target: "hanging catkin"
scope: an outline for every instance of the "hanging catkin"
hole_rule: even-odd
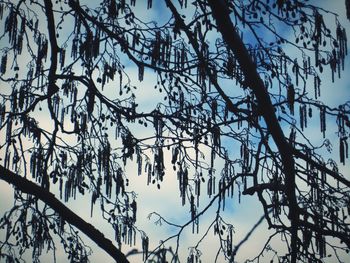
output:
[[[143,81],[144,75],[144,66],[143,64],[139,64],[138,67],[138,79],[140,82]]]
[[[299,79],[299,65],[297,61],[297,59],[295,59],[294,62],[292,70],[295,75],[295,82],[298,87]]]
[[[62,70],[64,66],[65,60],[65,54],[66,50],[63,48],[62,48],[59,53],[59,55],[60,69]]]
[[[0,73],[3,74],[7,73],[6,72],[7,62],[7,53],[4,53],[4,54],[1,59]]]
[[[289,84],[287,88],[287,96],[288,106],[290,110],[290,112],[293,116],[294,114],[294,110],[295,94],[294,86],[293,84]]]
[[[306,79],[308,79],[308,62],[304,57],[303,62],[303,74],[304,74]]]
[[[320,95],[320,78],[318,76],[314,76],[314,94],[316,100]]]
[[[207,183],[207,194],[210,198],[212,194],[212,176],[210,176]]]
[[[9,16],[6,18],[5,23],[5,32],[7,32],[9,36],[9,41],[14,47],[16,43],[17,29],[17,16],[15,11],[13,9],[15,8],[10,8]]]
[[[304,123],[305,129],[307,126],[307,110],[306,105],[303,105],[303,109]]]
[[[180,182],[179,180],[180,186],[180,192],[182,199],[182,205],[184,206],[186,202],[186,192],[188,184],[188,171],[186,167],[184,171],[182,171],[182,169],[178,172],[180,172]]]
[[[321,105],[320,108],[320,129],[323,134],[323,138],[325,138],[326,124],[326,113],[325,106]]]
[[[300,126],[303,132],[304,128],[304,117],[305,117],[303,113],[303,106],[300,105],[299,108],[300,125]]]
[[[143,256],[143,260],[146,260],[148,258],[148,254],[149,240],[148,236],[147,236],[144,234],[142,238],[142,246]]]
[[[137,169],[138,173],[136,173],[140,176],[142,173],[142,159],[141,150],[138,146],[136,149],[137,157]]]
[[[340,162],[345,165],[345,147],[343,138],[340,138],[339,143],[339,148]]]
[[[321,171],[321,183],[323,188],[326,182],[328,182],[326,180],[327,176],[326,178],[326,173],[323,171]],[[323,164],[324,166],[324,163]]]
[[[0,17],[1,21],[3,17],[4,5],[2,4],[0,4]]]

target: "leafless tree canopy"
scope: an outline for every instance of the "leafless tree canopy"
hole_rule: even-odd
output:
[[[144,1],[128,0],[85,1],[81,0],[51,1],[18,0],[0,2],[1,33],[0,66],[0,119],[1,153],[0,179],[14,186],[14,205],[1,219],[0,259],[9,262],[22,262],[25,251],[32,251],[32,262],[39,262],[41,253],[61,245],[71,262],[87,262],[90,252],[76,230],[83,232],[118,262],[127,262],[132,254],[121,248],[122,244],[141,245],[144,262],[179,262],[178,252],[181,246],[181,235],[185,227],[202,234],[204,240],[211,232],[217,237],[220,247],[218,253],[228,262],[233,262],[241,246],[263,220],[272,230],[262,251],[257,251],[248,262],[257,262],[262,259],[265,251],[273,251],[278,262],[319,262],[330,254],[336,262],[350,249],[350,177],[340,172],[348,157],[350,102],[341,97],[337,106],[329,105],[324,94],[333,88],[332,84],[322,85],[321,81],[328,77],[334,84],[342,76],[347,52],[347,36],[337,14],[314,5],[306,0],[175,0]],[[169,173],[177,173],[179,199],[191,211],[187,221],[181,225],[168,221],[166,215],[154,213],[158,220],[176,227],[178,231],[155,248],[151,248],[147,232],[137,227],[137,212],[143,208],[129,181],[130,175],[125,168],[129,164],[135,164],[137,173],[148,178],[148,184],[161,188]],[[241,201],[241,195],[253,195],[265,212],[243,240],[235,240],[233,219],[224,217],[224,208]],[[101,214],[115,233],[115,240],[108,240],[101,231],[68,208],[69,202],[89,197],[91,213]],[[200,241],[189,250],[187,262],[200,262]],[[205,218],[214,206],[216,212],[208,229],[201,229],[200,219]],[[283,238],[287,253],[278,251],[269,243],[276,238]],[[177,247],[170,248],[167,242],[172,239],[177,240]],[[145,96],[155,98],[148,102],[141,102]],[[160,17],[147,17],[150,12],[156,13]],[[336,153],[334,161],[329,153]]]

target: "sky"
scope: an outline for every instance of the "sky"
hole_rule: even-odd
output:
[[[190,219],[189,206],[181,206],[181,198],[179,198],[178,183],[176,175],[172,170],[171,166],[167,167],[165,179],[158,190],[156,185],[147,186],[147,178],[144,173],[138,177],[135,163],[128,162],[124,170],[129,176],[131,189],[137,193],[138,208],[137,227],[145,231],[150,239],[150,247],[155,248],[160,241],[176,233],[176,227],[157,224],[157,215],[148,216],[153,212],[163,215],[166,219],[178,224],[186,222]],[[241,203],[237,203],[237,193],[233,199],[226,199],[226,209],[224,214],[234,226],[234,239],[237,244],[260,218],[263,212],[255,196],[246,196],[242,197]],[[350,66],[349,56],[346,61],[345,71],[340,79],[336,79],[335,83],[331,83],[330,74],[326,70],[322,77],[322,100],[334,106],[350,99],[350,75],[345,73]],[[135,93],[141,108],[145,110],[152,108],[162,98],[163,94],[155,95],[153,88],[156,81],[154,74],[147,70],[142,84],[137,81],[138,69],[131,63],[126,62],[128,75],[135,85],[142,85],[142,89],[136,90]],[[90,198],[69,201],[68,205],[73,211],[77,211],[84,219],[100,229],[109,239],[114,240],[114,233],[99,215],[97,204],[93,217],[90,217]],[[215,217],[215,206],[208,211],[206,216],[200,219],[200,234],[192,234],[191,227],[186,228],[181,237],[180,256],[184,262],[189,252],[188,247],[199,241],[203,233]],[[257,252],[263,247],[268,231],[264,221],[248,241],[241,248],[236,259],[239,263],[252,256],[252,251]],[[213,236],[211,232],[199,248],[203,251],[202,262],[213,262],[218,248],[217,236]],[[168,20],[167,12],[163,12],[164,5],[159,8],[154,0],[154,8],[147,10],[142,4],[138,5],[135,14],[150,20],[159,19],[163,21]],[[346,18],[344,0],[328,1],[316,1],[323,6],[339,14],[339,20],[345,28],[349,28],[350,22]],[[13,205],[13,188],[0,180],[0,216]],[[114,262],[111,258],[86,237],[83,241],[92,248],[93,252],[90,262]],[[320,137],[314,136],[315,133],[319,134],[319,128],[316,123],[315,127],[311,126],[304,133],[317,143],[321,141]],[[337,143],[336,127],[329,127],[331,141],[336,149]],[[68,262],[62,250],[58,249],[56,253],[58,263]],[[43,112],[39,116],[41,125],[45,127],[47,115]],[[210,198],[203,197],[201,201],[201,208],[205,207]],[[349,165],[339,167],[345,175],[350,169]],[[140,262],[140,257],[130,257],[130,262]],[[124,245],[122,252],[126,253],[132,249]],[[170,160],[171,152],[165,152],[165,159]],[[136,130],[136,134],[144,134],[148,130]],[[218,172],[224,163],[218,161]],[[2,82],[0,82],[1,93],[5,88]],[[4,133],[0,133],[0,141],[3,141]],[[338,152],[335,150],[330,156],[337,156]],[[4,231],[0,231],[0,239],[4,237]],[[279,249],[283,249],[280,244],[275,244]],[[141,246],[141,241],[137,240],[137,246]],[[169,242],[169,245],[175,246],[175,242]],[[343,259],[350,262],[350,257]],[[44,255],[43,260],[50,257]],[[349,29],[346,34],[350,36]],[[27,254],[29,260],[31,255]],[[3,148],[0,152],[3,155]],[[330,23],[334,21],[326,21]],[[0,49],[2,44],[0,41]]]

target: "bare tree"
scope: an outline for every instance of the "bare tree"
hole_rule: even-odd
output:
[[[321,92],[331,88],[321,86],[322,74],[328,74],[334,83],[344,69],[347,46],[346,30],[341,25],[337,14],[302,0],[253,0],[241,1],[209,0],[147,1],[147,11],[140,11],[141,1],[109,0],[97,2],[72,0],[66,1],[0,1],[0,16],[4,30],[1,36],[1,62],[0,125],[2,166],[0,166],[0,179],[14,186],[14,206],[1,218],[0,258],[11,262],[22,260],[24,252],[31,249],[33,262],[39,262],[43,249],[55,249],[58,238],[71,262],[87,262],[90,253],[76,229],[84,233],[118,262],[128,262],[128,257],[139,252],[135,249],[128,252],[120,247],[123,243],[133,246],[140,241],[144,262],[178,262],[182,232],[189,227],[203,238],[191,247],[187,262],[199,262],[201,242],[211,233],[218,237],[219,246],[216,261],[221,254],[227,262],[233,262],[242,244],[247,241],[255,229],[265,220],[273,233],[267,238],[263,249],[247,262],[259,261],[266,251],[272,251],[279,262],[320,262],[330,254],[341,263],[343,253],[348,253],[350,248],[350,182],[337,167],[348,159],[348,145],[350,102],[346,100],[337,107],[328,105]],[[150,248],[147,233],[137,227],[137,197],[125,168],[128,163],[136,164],[137,173],[159,188],[173,169],[177,175],[182,205],[190,208],[189,220],[181,225],[166,219],[166,215],[154,214],[161,222],[176,227],[178,231],[155,248]],[[223,213],[229,197],[240,203],[241,195],[255,196],[265,212],[242,241],[234,241],[234,224]],[[110,241],[97,229],[67,207],[71,199],[84,199],[91,198],[91,216],[98,201],[101,215],[115,232],[115,241]],[[156,78],[152,96],[160,100],[142,103],[143,93],[152,93],[145,83],[149,76]],[[272,241],[278,236],[285,240],[286,254],[273,248]],[[332,143],[339,149],[339,159],[331,160],[332,142],[335,138],[329,123],[335,127],[337,141]],[[200,230],[200,218],[213,217],[212,223],[204,230]],[[157,11],[160,17],[147,18],[147,12]],[[309,136],[314,127],[319,127],[317,136]],[[177,240],[175,249],[168,246],[171,239]],[[216,214],[208,213],[215,206]],[[133,74],[137,68],[136,80]]]

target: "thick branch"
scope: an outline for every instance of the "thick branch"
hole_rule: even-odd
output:
[[[42,186],[49,190],[49,178],[47,172],[48,161],[53,151],[53,148],[55,144],[57,131],[58,131],[58,121],[55,115],[53,107],[53,103],[51,98],[51,94],[57,93],[58,89],[57,85],[55,84],[56,80],[55,76],[57,68],[57,57],[59,49],[57,43],[55,25],[53,9],[52,2],[49,0],[44,0],[45,8],[45,13],[47,18],[49,39],[50,43],[51,51],[51,59],[50,57],[51,62],[48,77],[48,88],[47,92],[48,96],[48,106],[50,113],[51,117],[55,122],[55,126],[49,146],[47,154],[45,161],[44,174],[42,182]]]
[[[285,187],[283,185],[274,183],[262,183],[264,184],[259,184],[248,188],[241,193],[244,195],[252,195],[256,193],[257,192],[261,192],[265,190],[278,191],[284,191],[285,189]]]
[[[285,177],[286,193],[290,205],[289,215],[291,222],[291,232],[292,236],[291,241],[292,254],[291,261],[292,263],[296,263],[297,245],[297,231],[298,209],[297,201],[295,193],[295,165],[293,156],[291,153],[291,148],[289,144],[286,140],[277,118],[269,95],[263,81],[258,74],[256,66],[253,62],[242,40],[236,30],[230,18],[228,9],[224,0],[209,0],[208,2],[212,10],[212,14],[217,23],[217,27],[228,47],[232,51],[240,65],[248,85],[256,97],[258,104],[258,108],[262,109],[262,113],[267,126],[276,144],[282,159]]]
[[[52,95],[58,91],[58,87],[55,83],[56,79],[55,76],[57,68],[57,57],[59,50],[58,44],[57,43],[55,25],[53,10],[52,4],[50,0],[46,0],[44,1],[45,5],[45,12],[47,19],[48,26],[49,42],[50,40],[51,54],[50,60],[51,62],[50,67],[48,75],[48,88],[47,95],[50,101]],[[49,107],[51,106],[52,108],[51,102],[49,102]]]
[[[305,154],[299,150],[293,148],[293,154],[298,158],[300,158],[309,163],[315,167],[319,170],[331,176],[336,180],[342,183],[348,187],[350,187],[350,181],[343,177],[338,173],[332,170],[331,170],[324,165],[316,161],[309,157]]]
[[[5,181],[10,184],[14,186],[21,191],[29,194],[34,196],[38,198],[53,209],[56,212],[66,221],[70,224],[76,227],[86,235],[119,263],[127,263],[129,262],[126,257],[118,248],[113,245],[112,241],[108,239],[98,230],[94,226],[90,224],[85,221],[57,199],[52,193],[46,190],[32,182],[24,178],[19,175],[14,173],[0,165],[0,179]]]

